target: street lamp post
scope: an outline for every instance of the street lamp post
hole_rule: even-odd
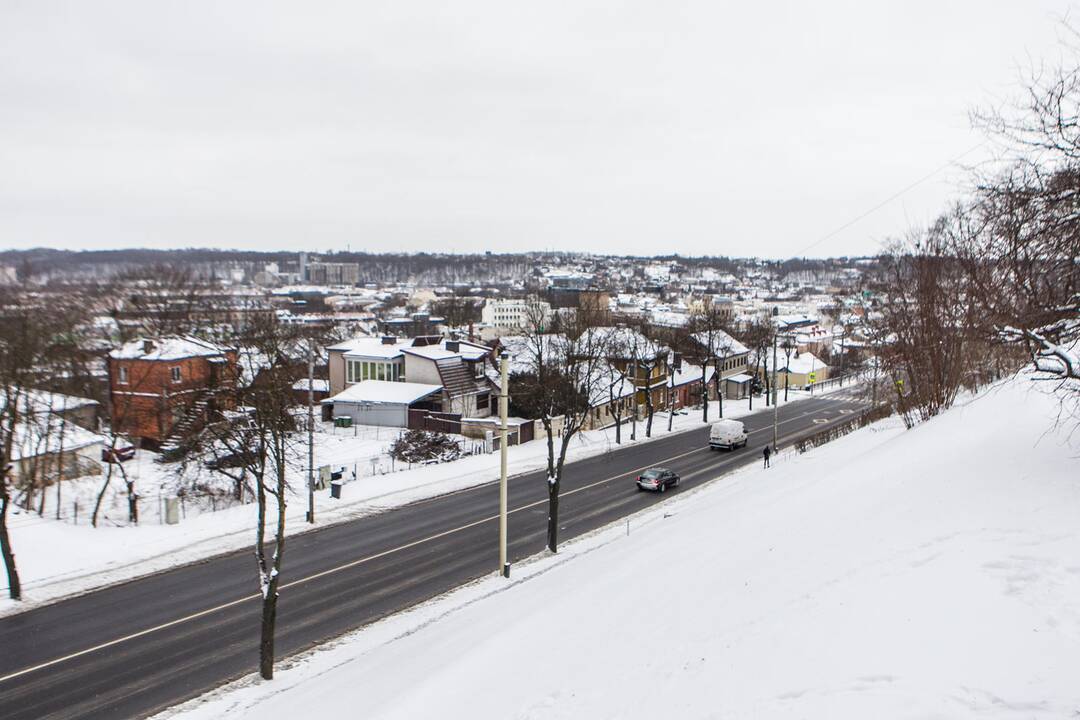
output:
[[[778,328],[776,325],[779,310],[778,306],[774,306],[772,314],[774,319],[773,365],[772,372],[772,400],[774,412],[773,443],[773,452],[776,452],[778,448],[778,396],[776,384],[777,384],[777,342]]]
[[[509,354],[504,351],[500,354],[500,390],[499,401],[500,423],[500,486],[499,509],[499,569],[501,574],[508,579],[510,572],[510,567],[507,558],[507,511],[508,433],[508,364]]]
[[[308,411],[307,415],[308,433],[308,461],[307,476],[308,506],[307,519],[309,523],[315,524],[314,494],[314,472],[313,468],[314,456],[314,444],[313,440],[314,426],[314,393],[313,389],[314,369],[314,351],[313,342],[309,337],[308,348]]]

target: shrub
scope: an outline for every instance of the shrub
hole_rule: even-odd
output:
[[[462,453],[460,445],[446,434],[421,430],[409,430],[398,438],[391,447],[390,453],[395,460],[410,463],[423,463],[452,461],[460,457]]]

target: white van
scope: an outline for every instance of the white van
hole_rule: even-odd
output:
[[[738,420],[718,420],[711,426],[709,442],[710,449],[733,449],[746,446],[748,437],[743,423]]]

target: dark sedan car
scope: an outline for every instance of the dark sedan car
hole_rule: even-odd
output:
[[[642,473],[636,480],[636,485],[639,490],[650,490],[663,493],[670,487],[677,487],[680,482],[680,478],[675,472],[665,468],[651,468]]]

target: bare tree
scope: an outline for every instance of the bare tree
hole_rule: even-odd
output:
[[[973,197],[966,209],[973,230],[951,248],[964,264],[972,294],[978,296],[987,320],[982,329],[996,339],[1025,346],[1036,367],[1061,382],[1060,389],[1073,396],[1080,394],[1077,384],[1076,349],[1080,336],[1080,187],[1080,33],[1066,21],[1060,62],[1035,66],[1020,80],[1021,94],[1003,107],[974,111],[973,121],[1000,150],[1000,163],[976,175]]]
[[[744,340],[752,351],[754,361],[753,382],[757,382],[760,369],[763,379],[767,406],[769,402],[770,380],[768,366],[775,330],[770,318],[764,317],[751,321],[744,336]],[[753,388],[752,386],[749,401],[752,410],[753,401]]]
[[[713,380],[718,403],[719,418],[723,418],[723,394],[721,386],[724,364],[735,351],[737,344],[733,337],[726,331],[726,316],[715,307],[711,305],[692,314],[690,320],[690,341],[687,346],[687,351],[692,360],[701,366],[703,399],[702,421],[708,423],[708,406],[707,369],[710,363],[714,366]]]
[[[608,411],[614,420],[616,444],[621,444],[621,430],[628,389],[629,389],[630,409],[632,413],[636,412],[636,389],[630,376],[633,367],[625,362],[608,362],[605,384],[607,388],[608,406]],[[614,336],[609,338],[608,345],[606,349],[609,358],[623,358],[629,356],[630,352],[625,346],[621,337]]]
[[[254,550],[262,599],[260,642],[260,674],[265,680],[273,677],[275,632],[279,581],[285,550],[285,523],[290,471],[304,466],[291,386],[307,372],[296,354],[303,341],[294,326],[279,325],[273,318],[257,318],[234,337],[237,344],[259,354],[265,362],[259,377],[237,389],[238,410],[224,412],[185,443],[181,472],[198,472],[204,468],[228,478],[238,486],[251,485],[258,505]]]
[[[61,356],[68,342],[77,316],[78,305],[61,298],[44,299],[14,290],[5,290],[0,295],[0,375],[0,467],[0,551],[8,577],[9,596],[13,599],[21,599],[21,587],[7,521],[18,477],[14,464],[16,457],[29,448],[21,447],[16,451],[16,442],[31,435],[24,415],[32,403],[28,396],[42,378],[43,370],[53,358]]]
[[[562,317],[559,323],[560,333],[545,333],[545,320],[538,313],[528,314],[523,339],[507,348],[516,356],[515,362],[522,370],[513,374],[511,394],[516,408],[532,417],[540,419],[546,433],[548,497],[549,501],[547,545],[550,552],[557,552],[558,541],[560,489],[567,452],[573,439],[586,423],[592,408],[605,402],[610,391],[607,369],[607,357],[610,333],[591,325],[592,316],[585,312]]]
[[[969,288],[961,265],[947,249],[954,244],[953,238],[966,232],[966,215],[958,212],[941,218],[925,231],[915,231],[904,241],[894,243],[881,263],[883,297],[878,334],[887,339],[879,354],[883,369],[893,383],[895,404],[909,425],[933,416],[951,405],[980,346],[975,340],[980,310]]]

